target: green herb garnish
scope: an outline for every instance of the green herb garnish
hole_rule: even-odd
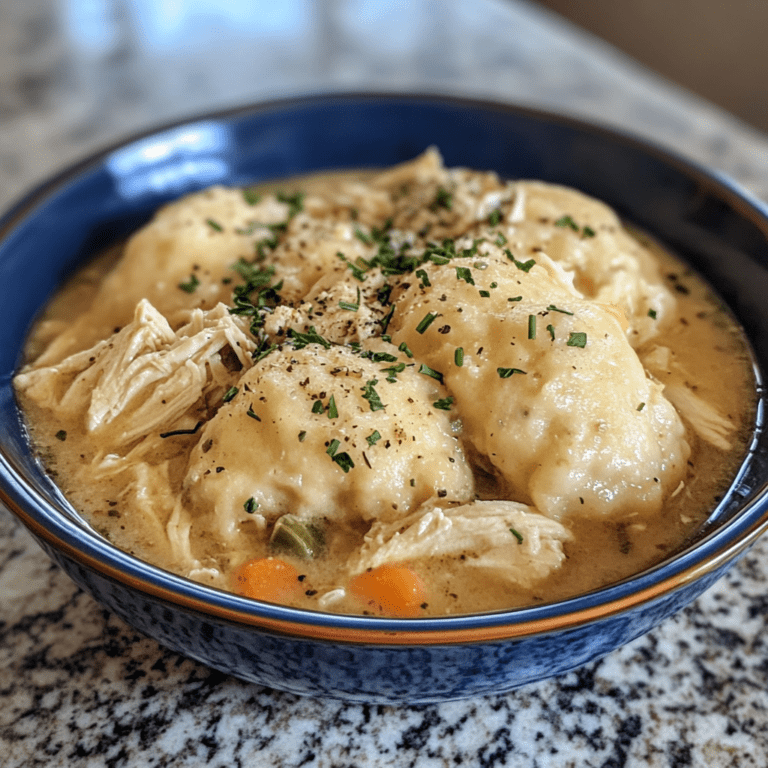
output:
[[[182,290],[188,293],[194,293],[197,288],[200,285],[200,281],[194,273],[190,275],[190,279],[188,282],[179,284],[178,287]]]
[[[570,332],[569,338],[566,342],[567,346],[582,348],[586,347],[587,339],[587,334],[584,332]]]
[[[562,309],[554,305],[550,304],[547,308],[548,311],[555,311],[563,314],[570,315],[572,316],[574,313],[567,310]]]
[[[441,383],[443,383],[443,374],[437,371],[422,363],[420,367],[418,372],[422,374],[426,375],[437,380]]]
[[[566,227],[570,228],[574,231],[579,231],[579,227],[570,215],[564,215],[554,222],[554,225],[558,227]]]
[[[517,259],[508,248],[503,250],[509,260],[510,260],[514,263],[516,267],[527,273],[536,263],[534,259],[530,259],[526,262],[522,262]]]
[[[262,200],[262,195],[252,190],[248,189],[242,189],[243,198],[248,205],[255,205]]]
[[[385,409],[387,407],[382,402],[378,394],[375,389],[375,385],[379,382],[376,378],[371,380],[367,381],[363,389],[363,393],[362,398],[368,400],[371,412]]]
[[[382,436],[376,429],[366,439],[369,445],[372,446],[380,440]]]
[[[510,378],[514,373],[523,374],[528,374],[524,370],[513,368],[498,367],[497,370],[498,375],[503,379]]]
[[[451,211],[452,205],[452,194],[443,187],[438,187],[434,201],[430,206],[430,210],[434,211],[441,207]]]
[[[420,284],[420,288],[430,287],[431,283],[425,270],[421,269],[415,271],[415,275],[420,278],[421,283]]]
[[[428,313],[424,316],[415,329],[417,333],[422,334],[426,331],[430,324],[436,319],[437,315],[436,313]]]
[[[398,347],[398,350],[402,352],[409,358],[413,358],[414,354],[409,348],[406,342],[402,342]]]

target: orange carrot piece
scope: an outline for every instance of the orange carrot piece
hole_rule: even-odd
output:
[[[232,576],[233,590],[240,595],[269,602],[279,603],[284,601],[299,589],[300,584],[298,580],[299,572],[294,566],[282,560],[274,558],[262,558],[248,561],[235,570]]]
[[[426,596],[426,588],[420,577],[405,564],[385,564],[359,574],[352,579],[349,585],[349,592],[375,612],[399,618],[410,618],[418,616]]]

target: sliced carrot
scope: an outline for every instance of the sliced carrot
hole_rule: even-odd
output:
[[[401,618],[408,618],[418,616],[426,596],[426,588],[420,577],[408,566],[401,564],[386,564],[364,572],[354,577],[349,584],[349,592],[374,612]]]
[[[293,594],[298,591],[300,586],[298,570],[292,565],[282,560],[275,558],[261,558],[248,561],[235,570],[232,576],[233,590],[241,595],[255,599],[278,603],[283,602]]]

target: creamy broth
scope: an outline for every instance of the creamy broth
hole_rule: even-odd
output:
[[[534,182],[503,183],[491,175],[444,170],[432,152],[384,174],[324,174],[261,188],[245,202],[275,223],[261,228],[228,199],[206,201],[205,192],[165,230],[112,250],[81,270],[55,297],[32,333],[17,389],[36,450],[71,502],[104,537],[130,552],[200,582],[237,590],[232,574],[246,561],[274,556],[296,567],[300,582],[279,601],[313,609],[355,613],[372,609],[348,591],[353,577],[391,561],[406,562],[426,586],[416,616],[476,612],[561,599],[621,580],[664,559],[700,527],[727,488],[746,451],[754,416],[754,383],[747,344],[722,303],[698,276],[641,233],[627,234],[608,210],[570,190]],[[140,404],[119,429],[104,424],[116,406],[87,399],[108,376],[119,377],[119,366],[103,363],[135,325],[134,348],[145,342],[145,356],[186,343],[184,360],[169,375],[180,375],[190,358],[209,378],[200,385],[193,371],[179,392],[199,385],[200,393],[168,422],[150,412],[147,431],[130,432],[143,415]],[[210,243],[231,230],[251,244],[217,266],[175,264],[171,242],[175,231],[201,218]],[[307,394],[307,429],[279,427],[268,402],[303,384],[284,373],[318,361],[344,385]],[[273,283],[285,282],[250,315],[232,315],[232,291],[253,273],[230,268],[241,254],[253,265],[276,265]],[[317,557],[299,557],[269,544],[277,518],[293,513],[323,535]],[[158,262],[158,279],[108,300],[109,282],[142,247]],[[284,457],[317,445],[292,484],[265,465],[272,444],[279,441]],[[383,277],[373,258],[383,245],[396,252],[434,255]],[[419,455],[398,449],[392,470],[375,461],[390,433],[429,446]],[[112,395],[117,403],[150,375],[157,363],[137,369]],[[624,397],[625,388],[651,393],[603,420],[599,410]],[[502,551],[475,533],[484,524],[509,534]],[[373,428],[402,393],[403,419]],[[622,417],[632,421],[633,447],[626,447],[614,424]],[[595,438],[578,418],[563,416],[551,403],[594,419]],[[145,297],[161,310],[145,309],[140,329],[132,308]],[[231,437],[221,426],[226,417],[252,431]],[[253,458],[231,457],[264,432]],[[260,349],[247,325],[255,314],[262,318]],[[618,244],[620,256],[602,255],[600,239]],[[195,306],[207,313],[179,336]],[[210,350],[202,340],[218,333],[229,340]],[[136,367],[142,358],[122,352],[121,365]],[[498,454],[511,446],[520,458],[514,465]],[[620,446],[615,463],[601,458],[612,444]],[[580,466],[596,467],[603,480],[584,476]],[[606,370],[604,375],[583,362],[587,353]],[[274,188],[289,190],[265,209]],[[298,394],[283,411],[305,406]],[[632,463],[656,468],[647,478]],[[497,357],[501,347],[514,349],[508,360]],[[167,403],[182,396],[169,385]],[[486,336],[468,337],[473,328],[485,328]],[[324,254],[314,271],[313,248]],[[343,421],[354,406],[358,422]],[[214,316],[218,300],[228,307]]]

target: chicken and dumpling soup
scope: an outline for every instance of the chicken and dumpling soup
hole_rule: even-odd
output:
[[[14,381],[35,448],[72,504],[113,544],[189,579],[263,600],[323,611],[411,616],[470,613],[557,600],[620,580],[662,560],[703,524],[744,457],[755,413],[754,382],[746,340],[705,283],[648,239],[626,229],[609,207],[572,189],[541,182],[500,180],[494,173],[445,168],[436,149],[386,171],[318,175],[258,189],[210,188],[165,206],[123,245],[83,269],[54,299],[30,337],[27,362]]]

